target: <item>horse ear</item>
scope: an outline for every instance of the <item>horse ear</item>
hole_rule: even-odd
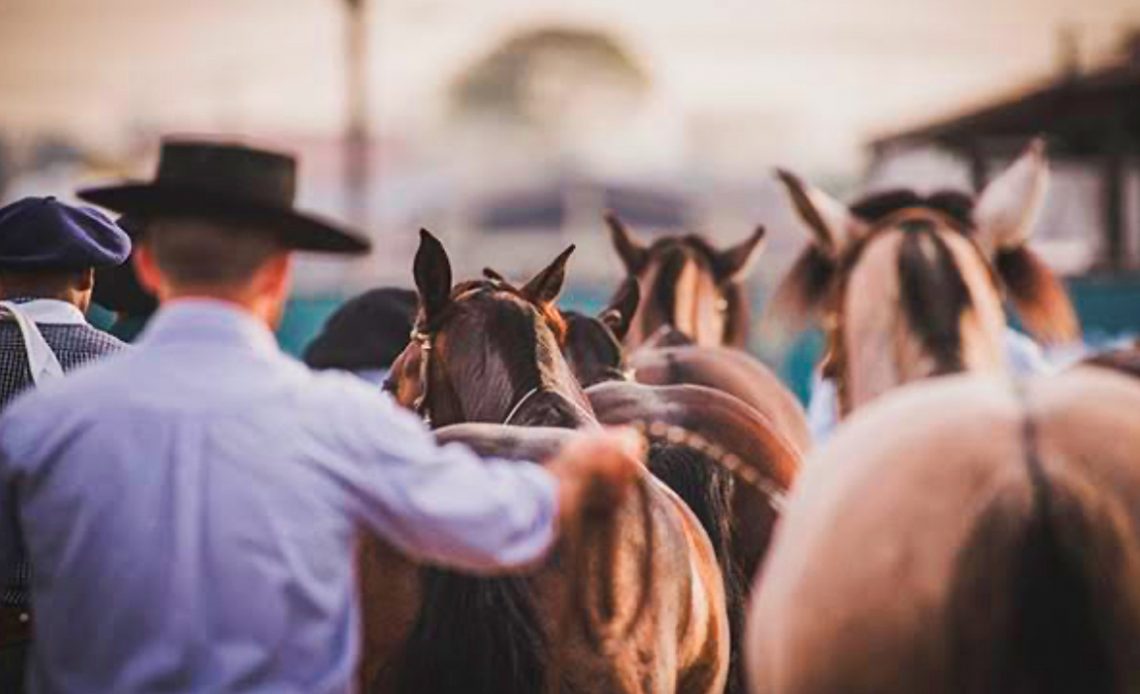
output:
[[[1049,180],[1049,173],[1044,140],[1036,137],[1015,162],[986,186],[979,196],[974,212],[974,219],[978,229],[978,237],[983,246],[992,253],[1015,248],[1027,242],[1042,208]]]
[[[837,257],[850,239],[862,228],[863,224],[852,214],[847,206],[821,190],[806,183],[793,173],[782,169],[777,169],[776,174],[787,190],[795,209],[812,234],[814,245],[830,257]]]
[[[545,268],[529,281],[519,290],[521,295],[536,305],[553,303],[560,293],[565,279],[565,267],[568,259],[575,249],[573,243],[560,254]]]
[[[612,242],[619,255],[628,274],[637,275],[642,271],[648,262],[648,248],[633,236],[616,214],[610,212],[605,215],[605,220],[610,229]]]
[[[764,226],[758,226],[750,237],[734,246],[718,253],[715,258],[714,265],[718,280],[722,282],[734,282],[742,280],[751,269],[759,255],[766,232]]]
[[[509,285],[509,283],[501,273],[489,267],[484,267],[482,271],[483,277],[489,280],[507,285]]]
[[[619,342],[623,341],[630,327],[634,315],[640,302],[640,288],[636,277],[630,276],[624,280],[611,300],[609,306],[598,316],[599,320],[609,328]]]
[[[422,308],[426,319],[430,321],[441,313],[450,300],[452,277],[451,267],[447,254],[439,240],[425,229],[420,229],[420,244],[414,260],[414,277]]]

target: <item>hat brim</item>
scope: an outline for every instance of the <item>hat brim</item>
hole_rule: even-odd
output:
[[[80,198],[105,208],[124,214],[148,217],[160,214],[184,214],[219,215],[255,221],[272,229],[284,245],[294,250],[341,254],[363,254],[370,250],[371,242],[362,236],[313,215],[250,200],[227,196],[214,192],[159,183],[138,182],[119,185],[84,189],[76,193]]]

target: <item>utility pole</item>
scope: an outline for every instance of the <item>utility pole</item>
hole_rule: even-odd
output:
[[[369,96],[367,0],[343,0],[347,10],[345,54],[346,116],[343,144],[344,150],[344,174],[346,211],[351,221],[362,228],[369,224],[370,163],[369,158]]]

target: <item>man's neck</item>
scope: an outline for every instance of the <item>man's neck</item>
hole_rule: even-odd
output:
[[[226,293],[190,290],[172,292],[161,298],[162,305],[168,305],[175,304],[181,301],[211,301],[220,302],[245,313],[262,323],[271,330],[275,329],[278,322],[279,310],[273,305],[266,301],[253,300]]]

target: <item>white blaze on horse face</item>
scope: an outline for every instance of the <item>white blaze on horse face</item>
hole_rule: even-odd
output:
[[[843,308],[844,332],[842,337],[846,351],[846,376],[852,408],[856,408],[901,383],[896,360],[898,335],[902,319],[897,266],[898,251],[903,237],[901,232],[888,232],[871,241],[852,271],[845,291]]]
[[[1014,163],[984,189],[979,197],[974,213],[980,243],[991,254],[1002,248],[1014,248],[1026,242],[1030,236],[1042,208],[1049,181],[1049,171],[1043,142],[1039,139],[1034,141]]]

